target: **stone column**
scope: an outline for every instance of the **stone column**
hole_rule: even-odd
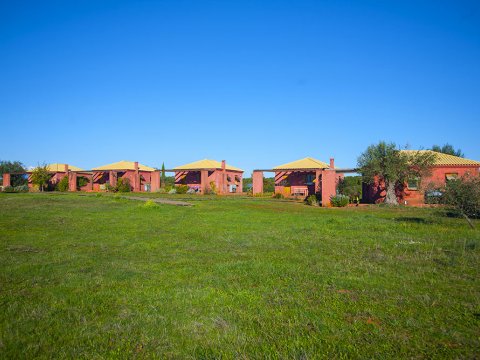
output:
[[[141,191],[140,176],[138,162],[135,162],[134,164],[135,168],[134,181],[134,192],[137,192]]]
[[[322,190],[321,188],[322,196],[322,206],[330,206],[330,197],[336,195],[336,171],[333,169],[327,169],[322,172]]]
[[[10,173],[7,173],[3,174],[3,187],[11,186],[11,175]]]
[[[208,181],[208,170],[202,170],[200,171],[201,179],[201,193],[204,194],[205,194],[210,187]]]
[[[253,194],[256,194],[263,193],[263,172],[261,171],[253,171],[252,177],[252,181],[253,189],[252,187]]]
[[[69,191],[73,191],[73,192],[77,191],[77,173],[75,172],[69,172],[68,177],[69,175]]]

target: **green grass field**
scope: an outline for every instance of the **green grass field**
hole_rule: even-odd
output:
[[[145,206],[144,202],[105,196],[80,196],[76,194],[0,194],[0,357],[5,358],[246,358],[475,358],[480,356],[480,230],[471,230],[463,219],[446,217],[441,210],[406,208],[393,209],[377,207],[340,209],[313,208],[299,203],[262,199],[179,196],[175,198],[194,200],[192,208],[163,205]]]

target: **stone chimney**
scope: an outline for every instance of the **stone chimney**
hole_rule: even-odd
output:
[[[330,169],[334,169],[335,168],[334,163],[334,158],[330,158],[330,163],[329,167]]]

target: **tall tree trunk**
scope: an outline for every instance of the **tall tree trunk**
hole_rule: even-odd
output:
[[[395,189],[395,182],[386,182],[386,191],[385,204],[392,205],[398,205],[397,196],[396,198]]]

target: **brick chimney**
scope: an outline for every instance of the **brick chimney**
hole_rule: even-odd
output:
[[[64,172],[67,173],[68,173],[69,168],[68,164],[64,164]]]
[[[134,162],[134,167],[135,171],[138,171],[139,170],[139,166],[138,162]]]
[[[334,169],[334,158],[330,158],[330,163],[329,167],[330,169]]]
[[[222,160],[221,164],[222,170],[223,172],[226,168],[226,164],[225,160]]]

